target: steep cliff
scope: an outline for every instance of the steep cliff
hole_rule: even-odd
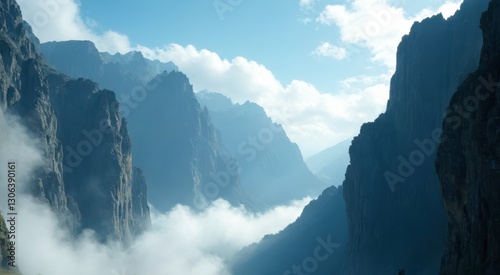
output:
[[[128,133],[126,121],[121,118],[117,108],[118,103],[113,92],[106,90],[100,90],[94,82],[82,79],[62,81],[62,77],[58,75],[49,75],[48,79],[51,86],[52,94],[51,100],[58,120],[58,137],[64,146],[63,166],[64,170],[64,180],[67,194],[74,198],[76,203],[79,207],[82,227],[95,229],[101,237],[116,236],[127,239],[136,234],[146,227],[149,222],[149,212],[146,204],[136,204],[142,209],[135,209],[140,213],[146,213],[134,216],[133,201],[133,196],[145,196],[145,194],[134,194],[132,190],[142,191],[144,183],[139,176],[135,178],[132,165],[131,143]]]
[[[409,35],[405,36],[398,48],[396,72],[391,80],[390,97],[386,112],[373,122],[363,125],[359,135],[354,139],[349,151],[351,160],[346,172],[344,194],[349,223],[349,243],[346,256],[346,274],[382,274],[395,273],[402,266],[410,274],[435,274],[439,271],[440,259],[444,249],[446,232],[446,219],[434,166],[435,154],[439,140],[441,121],[448,102],[460,82],[471,72],[477,68],[482,41],[479,26],[480,15],[486,8],[488,0],[465,0],[456,14],[447,20],[438,15],[414,24]]]
[[[262,107],[254,103],[248,102],[241,104],[233,104],[229,98],[217,93],[203,91],[196,94],[199,102],[207,107],[217,132],[221,145],[229,154],[235,158],[240,168],[241,184],[249,194],[269,205],[283,204],[295,199],[300,199],[306,196],[318,196],[328,185],[322,182],[311,173],[305,163],[298,146],[290,141],[281,125],[275,123],[267,115]]]
[[[85,228],[94,229],[102,241],[110,238],[129,239],[149,224],[149,211],[147,207],[142,210],[143,215],[134,215],[133,204],[133,187],[144,183],[134,183],[131,161],[131,147],[125,123],[120,117],[118,104],[112,92],[98,90],[96,84],[83,80],[72,80],[49,68],[30,42],[33,38],[25,28],[19,7],[15,1],[7,0],[0,3],[0,106],[2,110],[20,116],[21,121],[38,140],[44,160],[40,167],[35,173],[29,187],[33,195],[51,206],[62,220],[76,232]]]
[[[179,72],[165,72],[152,80],[141,95],[141,99],[130,112],[129,119],[132,139],[134,143],[133,151],[135,164],[142,168],[147,179],[150,192],[149,198],[153,205],[162,210],[167,210],[176,204],[180,203],[198,208],[204,208],[209,202],[218,198],[223,198],[236,205],[243,204],[253,209],[260,208],[251,201],[241,187],[239,176],[239,168],[235,160],[225,153],[219,145],[217,137],[207,109],[201,107],[197,100],[187,77]]]
[[[450,102],[443,126],[442,140],[437,153],[436,165],[448,217],[448,243],[441,267],[441,274],[500,274],[500,198],[500,48],[500,1],[493,0],[481,19],[481,27],[483,31],[483,45],[480,64],[478,70],[470,75],[460,86]]]

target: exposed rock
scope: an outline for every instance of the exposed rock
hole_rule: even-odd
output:
[[[37,53],[23,21],[19,7],[13,0],[7,0],[0,3],[0,107],[5,111],[15,114],[22,118],[21,122],[40,143],[39,147],[44,158],[44,163],[35,173],[29,189],[36,198],[48,203],[62,221],[75,231],[87,228],[94,229],[101,240],[109,238],[129,239],[149,224],[149,210],[142,203],[142,209],[133,209],[133,196],[145,196],[145,194],[133,194],[132,190],[143,190],[142,182],[134,183],[131,160],[131,147],[125,123],[120,116],[114,92],[97,90],[97,85],[87,80],[71,80],[48,67],[44,61]],[[97,136],[96,131],[106,125],[107,132],[102,132],[102,141],[96,142]]]
[[[442,142],[439,147],[436,161],[436,165],[448,217],[448,243],[441,267],[441,274],[500,274],[500,108],[500,17],[500,1],[493,0],[481,19],[481,27],[483,31],[483,47],[479,69],[468,77],[460,86],[450,102],[447,114],[443,122]]]
[[[390,98],[386,112],[372,122],[362,126],[359,136],[354,139],[350,151],[351,162],[347,170],[344,185],[344,194],[349,223],[349,242],[346,258],[346,274],[395,274],[401,266],[410,274],[436,274],[440,267],[440,259],[445,248],[446,219],[434,165],[435,155],[439,138],[441,121],[448,102],[457,87],[471,71],[477,68],[481,45],[481,33],[479,27],[479,19],[482,12],[486,10],[487,0],[465,0],[456,14],[447,20],[438,15],[414,24],[409,35],[405,36],[398,48],[396,71],[391,81]]]

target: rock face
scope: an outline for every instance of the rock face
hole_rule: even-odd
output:
[[[199,103],[207,107],[217,132],[221,145],[229,154],[235,158],[240,168],[241,182],[246,191],[253,197],[261,200],[268,205],[284,204],[294,199],[300,199],[306,196],[318,196],[328,185],[318,180],[308,169],[304,161],[298,146],[290,141],[281,125],[275,124],[266,114],[263,108],[255,103],[247,102],[243,104],[233,104],[230,99],[220,94],[206,91],[196,93]]]
[[[500,274],[500,210],[500,66],[500,1],[493,0],[481,19],[481,27],[483,31],[483,46],[479,68],[462,83],[451,100],[443,125],[442,142],[439,147],[436,161],[436,165],[448,217],[448,243],[441,267],[441,274]]]
[[[129,129],[133,144],[133,163],[144,170],[143,177],[147,179],[149,187],[149,198],[152,204],[160,210],[165,211],[179,203],[191,205],[202,210],[213,199],[224,198],[235,204],[244,204],[253,209],[263,208],[249,200],[241,188],[239,182],[239,170],[234,160],[220,148],[208,111],[199,106],[188,80],[183,74],[177,73],[178,69],[173,63],[163,63],[146,59],[138,52],[132,52],[125,55],[115,54],[99,53],[94,44],[88,41],[47,42],[41,45],[42,53],[54,67],[73,77],[86,77],[95,81],[102,87],[118,90],[121,114],[130,121]],[[82,60],[71,58],[78,55]]]
[[[349,223],[349,243],[346,256],[346,274],[395,274],[401,266],[410,274],[436,274],[439,270],[441,256],[445,247],[446,231],[446,219],[434,165],[435,155],[441,131],[440,126],[446,106],[457,87],[471,71],[477,68],[481,48],[480,15],[486,8],[488,0],[465,0],[457,14],[447,20],[438,15],[414,24],[409,35],[405,36],[398,48],[396,71],[391,81],[390,99],[386,111],[372,123],[368,123],[362,126],[359,136],[354,139],[349,151],[351,160],[346,172],[344,192]]]
[[[147,85],[147,92],[130,112],[129,118],[132,139],[134,143],[133,151],[134,157],[134,163],[143,168],[149,185],[149,198],[153,205],[163,211],[167,210],[176,204],[180,203],[194,206],[199,209],[206,207],[209,202],[218,198],[223,198],[236,205],[243,204],[253,209],[260,208],[247,197],[241,186],[239,176],[239,169],[235,160],[225,153],[219,145],[217,137],[207,109],[201,107],[197,100],[187,77],[179,72],[165,73],[159,75]]]
[[[265,236],[261,242],[242,249],[234,258],[232,262],[232,272],[236,275],[298,274],[339,274],[343,267],[343,257],[347,240],[347,220],[344,200],[342,191],[342,187],[337,188],[332,186],[327,189],[315,200],[305,207],[300,217],[293,223],[276,235]]]
[[[94,229],[102,241],[111,238],[127,240],[149,225],[149,209],[142,203],[143,210],[133,209],[134,198],[146,194],[134,194],[131,190],[144,190],[143,182],[134,182],[131,160],[131,147],[125,122],[121,119],[114,94],[109,91],[100,91],[94,83],[82,79],[72,80],[49,68],[41,57],[36,53],[35,46],[30,43],[29,32],[25,29],[19,7],[14,0],[7,0],[0,3],[0,106],[3,110],[20,116],[23,123],[40,142],[40,146],[44,159],[44,164],[36,172],[30,188],[33,195],[51,206],[63,221],[76,231],[87,228]]]

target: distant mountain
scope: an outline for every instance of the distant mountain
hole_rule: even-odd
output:
[[[139,171],[132,166],[131,146],[125,121],[121,118],[114,92],[106,90],[99,90],[96,84],[88,80],[78,79],[71,79],[50,68],[37,52],[36,47],[32,42],[35,37],[23,21],[19,7],[14,0],[3,0],[0,5],[0,42],[1,46],[0,65],[0,107],[4,113],[19,116],[23,125],[28,129],[31,135],[39,140],[39,147],[45,162],[35,173],[27,188],[35,197],[51,206],[62,222],[75,232],[87,229],[96,230],[96,236],[102,241],[118,239],[128,241],[150,225],[149,208],[146,202],[145,182],[136,180]]]
[[[122,101],[122,95],[130,95],[134,89],[148,82],[157,75],[165,71],[178,71],[178,67],[171,62],[163,63],[157,60],[150,60],[143,57],[142,53],[138,52],[130,52],[123,55],[119,53],[113,55],[104,52],[100,53],[92,41],[64,41],[62,42],[49,42],[41,44],[40,48],[45,59],[56,69],[73,78],[86,78],[94,81],[99,84],[101,88],[109,89],[117,92],[119,101]]]
[[[134,164],[143,169],[149,186],[149,200],[158,210],[165,211],[179,203],[203,208],[211,201],[221,197],[236,205],[243,204],[254,210],[263,209],[247,196],[240,186],[238,168],[232,166],[233,160],[220,149],[208,112],[199,106],[187,77],[181,73],[177,73],[179,69],[172,63],[163,63],[146,59],[140,52],[132,52],[124,55],[118,54],[99,53],[94,44],[88,41],[47,42],[41,45],[42,51],[52,65],[71,76],[80,77],[87,77],[97,82],[102,87],[119,90],[120,109],[123,116],[127,117],[133,145]],[[67,62],[70,56],[80,57]]]
[[[345,177],[345,171],[350,161],[349,158],[349,148],[352,142],[350,139],[339,143],[320,152],[306,159],[306,163],[311,171],[321,180],[331,185],[338,186],[342,185]]]
[[[166,210],[178,203],[189,205],[199,208],[206,206],[209,202],[218,198],[223,198],[235,205],[243,204],[252,210],[262,209],[248,197],[241,187],[239,170],[235,160],[225,153],[220,146],[208,110],[200,105],[197,100],[187,77],[179,72],[166,72],[157,76],[148,86],[154,87],[130,114],[129,119],[133,143],[134,163],[143,168],[149,184],[149,199],[154,206],[162,210]]]
[[[227,152],[236,159],[240,169],[242,186],[254,197],[270,205],[282,204],[294,199],[300,199],[306,196],[317,196],[329,185],[322,182],[310,172],[305,163],[298,146],[290,141],[281,125],[275,123],[267,115],[262,107],[254,103],[248,102],[241,104],[233,104],[230,99],[220,94],[206,91],[202,91],[196,94],[200,103],[208,108],[219,137],[220,143]]]
[[[466,80],[461,84],[449,103],[447,114],[443,122],[443,133],[437,155],[436,165],[448,219],[448,241],[446,251],[441,264],[441,274],[500,274],[500,193],[500,37],[500,0],[493,0],[481,19],[481,27],[483,31],[483,47],[478,70],[468,76]]]

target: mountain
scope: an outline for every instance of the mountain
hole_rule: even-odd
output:
[[[148,227],[150,222],[148,205],[138,199],[145,197],[145,182],[135,181],[131,158],[131,146],[126,124],[120,115],[114,92],[98,89],[97,84],[88,80],[78,79],[71,79],[50,68],[36,50],[36,46],[32,44],[33,34],[25,27],[19,7],[14,0],[1,1],[0,8],[0,112],[20,117],[22,123],[39,142],[43,163],[35,172],[28,188],[32,195],[51,206],[62,222],[76,233],[84,229],[94,229],[100,241],[115,239],[127,241]]]
[[[458,86],[478,65],[482,42],[479,24],[481,14],[487,7],[488,0],[465,0],[456,14],[446,20],[439,14],[414,24],[409,34],[403,37],[398,49],[396,71],[391,80],[390,97],[386,111],[373,122],[362,125],[359,136],[355,137],[350,148],[350,164],[347,169],[344,185],[344,195],[349,222],[349,243],[346,256],[346,274],[382,274],[395,273],[401,266],[410,274],[435,274],[439,272],[441,255],[444,251],[447,225],[446,218],[434,164],[443,116],[449,101]]]
[[[398,48],[396,72],[391,80],[390,98],[386,111],[373,122],[364,124],[359,135],[355,137],[349,150],[351,164],[347,167],[343,190],[348,226],[348,238],[344,255],[340,257],[341,264],[337,265],[339,258],[328,258],[321,263],[309,254],[304,254],[302,271],[282,272],[277,274],[299,274],[303,272],[312,273],[317,268],[330,267],[317,274],[396,274],[401,267],[409,274],[439,274],[441,257],[445,249],[447,225],[446,217],[434,163],[441,130],[440,126],[449,100],[459,85],[478,65],[482,43],[479,21],[482,12],[486,9],[488,1],[465,0],[456,14],[447,20],[438,15],[414,24],[409,35],[404,36]],[[323,230],[335,235],[337,228],[342,226],[342,220],[304,211],[300,219],[308,220],[308,230],[300,230],[299,239],[308,239],[310,248],[314,246],[318,234],[311,230]],[[301,241],[284,240],[268,247],[265,241],[244,251],[249,259],[265,259],[269,251],[290,250],[280,258],[295,257],[296,251],[288,246]],[[234,266],[245,275],[245,270],[260,265],[260,261],[237,260]],[[278,259],[276,265],[264,261],[261,274],[274,274],[276,266],[283,268]],[[287,234],[281,231],[274,239],[286,238]],[[335,227],[326,224],[335,223]],[[333,207],[325,204],[325,208]]]
[[[178,69],[173,63],[163,63],[146,59],[138,52],[111,55],[107,53],[100,53],[92,42],[88,41],[45,42],[41,47],[42,53],[54,67],[73,77],[87,77],[97,82],[101,87],[117,89],[119,97],[121,114],[130,122],[129,129],[133,145],[133,163],[144,170],[144,178],[148,180],[149,191],[148,198],[155,207],[162,211],[166,211],[180,203],[202,209],[211,201],[221,197],[236,205],[243,204],[254,210],[263,208],[248,197],[241,187],[238,168],[233,165],[234,160],[220,148],[209,114],[197,102],[188,79]],[[68,62],[69,56],[79,56],[72,59]]]
[[[349,158],[349,148],[351,144],[352,140],[345,140],[314,155],[306,159],[306,162],[310,170],[319,178],[325,182],[331,185],[338,186],[342,185],[343,181],[345,177],[345,171],[350,161]]]
[[[500,88],[500,17],[500,1],[493,0],[481,19],[481,27],[483,31],[483,45],[479,68],[461,84],[451,100],[443,124],[443,132],[437,154],[436,165],[448,219],[448,242],[441,266],[441,274],[500,274],[500,210]]]
[[[318,196],[328,185],[318,180],[309,170],[304,162],[302,155],[298,146],[290,141],[281,125],[275,123],[267,115],[262,107],[254,103],[248,102],[241,104],[233,104],[230,99],[220,94],[206,91],[196,93],[199,103],[207,107],[217,132],[220,143],[226,151],[235,158],[240,169],[241,183],[251,196],[260,200],[269,205],[283,204],[295,199],[300,199],[306,196]]]
[[[148,85],[151,89],[144,95],[144,99],[131,111],[129,117],[133,146],[134,161],[139,167],[143,167],[151,191],[148,196],[152,204],[161,210],[167,210],[179,203],[194,206],[200,209],[205,207],[209,202],[218,198],[223,198],[235,205],[243,204],[252,209],[261,209],[247,195],[241,187],[239,169],[234,159],[224,152],[219,144],[216,133],[207,109],[201,107],[196,98],[189,80],[182,72],[164,72],[153,79]]]
[[[347,239],[347,216],[343,197],[342,186],[338,188],[333,186],[328,188],[315,200],[305,207],[300,217],[293,223],[277,234],[265,236],[258,244],[254,244],[244,248],[236,254],[231,264],[233,274],[238,275],[296,274],[337,274],[342,269]]]
[[[163,63],[157,60],[151,60],[144,58],[141,52],[130,52],[126,54],[117,53],[113,55],[103,52],[99,52],[94,43],[90,41],[64,41],[62,42],[49,42],[41,44],[40,47],[42,54],[49,64],[59,71],[73,78],[86,78],[94,81],[99,84],[101,88],[109,89],[115,91],[119,96],[119,101],[122,101],[123,95],[130,95],[133,89],[146,83],[159,74],[165,71],[178,71],[178,67],[171,62]]]

